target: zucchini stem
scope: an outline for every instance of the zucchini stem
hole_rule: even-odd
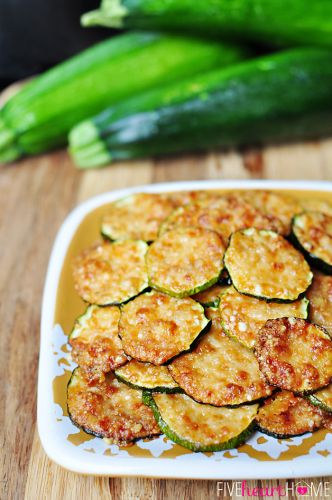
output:
[[[81,24],[85,27],[96,26],[100,25],[113,28],[122,28],[124,23],[123,22],[123,18],[128,14],[128,10],[121,4],[121,0],[103,0],[99,9],[91,11],[86,13],[81,16]]]
[[[15,135],[12,130],[8,128],[4,120],[0,116],[0,163],[6,163],[11,162],[21,156],[20,148],[15,144]]]

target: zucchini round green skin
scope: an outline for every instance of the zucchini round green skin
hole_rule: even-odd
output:
[[[101,225],[101,233],[104,238],[112,241],[129,239],[142,240],[148,242],[152,242],[157,238],[159,227],[163,220],[167,218],[174,209],[174,204],[169,197],[161,194],[149,193],[137,193],[115,201],[110,205],[107,214],[104,215]]]
[[[307,396],[308,400],[314,405],[329,413],[332,413],[332,384],[330,384],[330,385],[312,394]]]
[[[182,352],[189,350],[195,341],[209,326],[210,322],[204,313],[203,306],[189,297],[183,298],[176,298],[153,290],[153,291],[140,295],[133,300],[122,306],[119,324],[119,335],[122,340],[123,349],[128,355],[137,360],[158,365],[162,365]]]
[[[162,102],[151,110],[142,109],[115,120],[110,119],[107,125],[94,129],[93,139],[81,146],[80,151],[71,150],[75,161],[81,166],[90,167],[101,165],[111,161],[170,154],[188,151],[202,151],[217,147],[225,148],[263,143],[288,141],[325,136],[332,132],[332,60],[330,51],[311,48],[299,48],[260,57],[192,78],[190,87],[184,92],[181,99],[172,100],[166,105]],[[103,163],[94,151],[102,147],[106,158]]]
[[[200,32],[204,34],[220,34],[224,37],[232,37],[245,40],[263,42],[268,45],[313,45],[320,44],[332,46],[332,28],[330,22],[332,15],[332,7],[329,0],[316,0],[308,10],[302,0],[239,0],[232,2],[225,0],[197,0],[193,2],[189,0],[170,0],[166,2],[162,0],[102,0],[99,9],[83,15],[82,20],[83,25],[88,26],[100,25],[117,28],[146,29],[158,29]]]
[[[221,408],[217,408],[206,405],[200,405],[184,394],[173,395],[151,394],[151,392],[143,391],[143,402],[151,408],[160,429],[166,436],[174,442],[186,448],[195,452],[210,452],[219,451],[237,447],[241,445],[249,438],[253,431],[254,427],[254,419],[257,413],[258,405],[248,405],[237,409]],[[216,420],[217,414],[220,421],[220,433],[221,435],[227,425],[231,426],[236,418],[237,413],[241,415],[246,421],[245,425],[239,426],[236,434],[229,432],[229,436],[223,438],[215,436],[216,441],[211,444],[212,438],[208,435],[215,432],[215,428],[209,428],[209,417],[212,413],[212,418]],[[173,403],[175,411],[179,409],[179,414],[175,417],[179,419],[177,427],[183,426],[183,435],[181,435],[172,428],[172,424],[167,416],[167,412],[162,411],[158,405],[158,399],[160,396],[164,398],[169,398],[165,402]],[[201,425],[202,438],[201,442],[195,439],[195,434]],[[204,443],[204,439],[208,440],[210,444]],[[193,427],[193,432],[190,426],[191,423]],[[248,415],[245,419],[246,411]]]
[[[285,391],[280,391],[275,394],[265,401],[259,410],[256,419],[257,428],[262,432],[275,438],[284,439],[302,435],[308,432],[313,432],[321,426],[323,418],[322,412],[313,406],[305,399],[295,395],[291,392]]]
[[[132,360],[124,366],[114,371],[114,373],[117,378],[131,387],[135,389],[147,390],[156,392],[175,393],[179,393],[183,392],[170,375],[166,366],[156,366],[149,363],[144,363],[134,360]]]
[[[35,154],[65,144],[68,132],[76,124],[112,105],[148,89],[180,80],[186,77],[217,67],[225,61],[232,62],[241,58],[241,50],[229,45],[225,46],[214,41],[200,40],[190,37],[141,32],[124,34],[98,44],[50,70],[34,80],[9,100],[0,113],[0,162],[11,161],[26,154]],[[103,150],[98,150],[99,157],[103,157]]]
[[[125,303],[148,288],[148,280],[145,262],[145,256],[148,246],[145,242],[138,240],[126,240],[112,243],[106,242],[98,244],[89,248],[84,251],[73,260],[73,277],[76,290],[83,300],[90,303],[103,306],[110,305],[115,305]]]
[[[332,380],[332,342],[327,332],[322,328],[301,318],[287,317],[268,320],[259,332],[255,345],[255,354],[258,360],[261,371],[271,385],[302,395],[311,393],[330,384]]]
[[[332,215],[316,212],[307,211],[295,216],[292,222],[292,226],[291,239],[295,246],[300,249],[312,266],[332,276]]]
[[[128,359],[124,352],[121,341],[118,335],[118,325],[120,317],[120,309],[116,306],[107,306],[101,307],[94,305],[89,305],[85,313],[75,320],[74,328],[69,336],[69,343],[73,348],[71,354],[74,361],[83,368],[90,379],[98,378],[103,379],[104,374],[127,363]]]
[[[84,371],[80,368],[76,368],[73,372],[67,387],[67,401],[68,413],[73,424],[90,434],[98,437],[110,439],[113,444],[123,445],[141,438],[149,437],[160,433],[155,421],[153,415],[141,401],[141,392],[130,388],[116,379],[113,374],[108,374],[104,381],[92,381],[86,378]]]
[[[261,230],[250,228],[233,233],[226,250],[224,260],[225,266],[231,278],[234,288],[240,293],[268,301],[293,302],[302,296],[311,284],[313,276],[309,266],[301,253],[297,250],[285,239],[273,231]],[[288,279],[291,274],[292,280]]]
[[[259,331],[264,325],[268,319],[290,316],[306,319],[308,318],[309,301],[305,298],[289,303],[268,302],[261,300],[239,293],[233,288],[229,286],[229,290],[221,296],[219,308],[221,319],[221,323],[225,333],[249,348],[253,348]]]
[[[149,248],[146,255],[146,261],[150,286],[166,294],[179,298],[190,296],[209,288],[217,282],[223,269],[224,244],[218,234],[212,231],[199,228],[179,228],[168,232],[157,239]]]

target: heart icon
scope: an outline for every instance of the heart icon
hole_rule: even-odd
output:
[[[306,486],[298,486],[297,488],[297,492],[299,495],[303,495],[307,494],[308,490],[308,487]]]

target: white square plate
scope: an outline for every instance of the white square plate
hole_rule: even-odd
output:
[[[332,474],[331,452],[332,448],[332,434],[324,431],[287,440],[277,440],[256,432],[245,445],[237,449],[213,453],[192,453],[172,443],[163,436],[150,441],[140,440],[135,446],[120,449],[115,445],[109,445],[102,440],[85,434],[73,425],[66,413],[66,385],[70,372],[74,366],[70,360],[66,346],[67,338],[60,324],[55,324],[59,286],[65,261],[75,235],[88,215],[111,202],[134,192],[158,192],[210,189],[264,189],[293,191],[295,195],[305,192],[307,197],[320,195],[332,199],[332,183],[326,182],[284,181],[197,181],[193,182],[169,183],[143,186],[106,193],[95,197],[78,206],[65,220],[56,238],[49,263],[42,306],[41,337],[38,390],[38,428],[41,441],[48,456],[58,464],[72,471],[88,474],[114,476],[137,476],[170,478],[223,479],[285,478],[322,476]],[[62,296],[62,307],[71,307],[71,301]]]

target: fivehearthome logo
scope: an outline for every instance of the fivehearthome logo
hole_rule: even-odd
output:
[[[220,481],[217,482],[217,496],[223,496],[226,494],[235,497],[256,498],[254,497],[267,498],[293,497],[295,496],[303,498],[332,498],[332,491],[329,481],[300,481],[296,482],[292,481],[282,481],[276,486],[252,486],[245,480],[241,481],[232,481],[234,482]]]

